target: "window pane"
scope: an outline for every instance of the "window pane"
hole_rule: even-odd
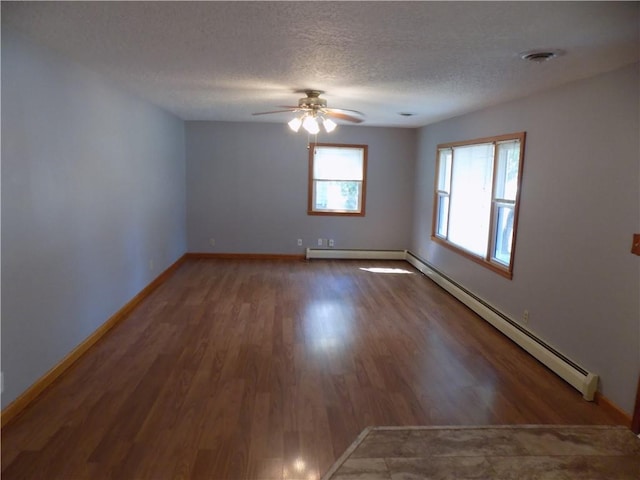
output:
[[[447,235],[448,218],[449,200],[449,196],[438,195],[438,205],[437,232],[436,232],[439,236],[446,237]]]
[[[509,206],[497,206],[496,216],[495,247],[493,254],[494,259],[505,265],[509,265],[510,262],[513,236],[514,209]]]
[[[454,147],[453,156],[450,202],[449,223],[448,227],[449,231],[448,240],[471,252],[484,257],[487,251],[490,226],[489,222],[491,205],[493,151],[493,144]]]
[[[350,212],[360,212],[361,182],[353,181],[314,181],[315,191],[315,199],[314,210],[332,210]]]
[[[323,147],[315,147],[314,165],[314,170],[313,175],[316,180],[363,180],[363,149],[359,148]]]
[[[439,151],[439,163],[438,186],[438,190],[448,192],[450,191],[451,175],[451,159],[452,153],[451,149],[444,149]]]
[[[520,151],[520,141],[511,141],[507,142],[499,143],[496,148],[498,149],[498,162],[496,174],[496,198],[515,201],[517,192],[517,187]]]

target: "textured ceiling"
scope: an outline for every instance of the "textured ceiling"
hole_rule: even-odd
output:
[[[300,95],[293,91],[304,88],[325,89],[329,107],[359,110],[365,114],[364,125],[417,127],[639,61],[640,2],[135,2],[2,2],[2,24],[112,79],[116,84],[187,120],[286,121],[291,115],[279,114],[254,117],[250,113],[270,110],[279,105],[295,105]],[[560,49],[567,53],[554,60],[538,64],[520,60],[518,53],[539,48]],[[412,117],[399,116],[399,112],[414,113]]]

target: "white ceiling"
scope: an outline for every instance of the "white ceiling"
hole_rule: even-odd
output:
[[[250,113],[271,110],[280,105],[296,105],[299,97],[293,90],[308,88],[325,90],[329,107],[359,110],[365,113],[364,125],[416,127],[633,63],[639,59],[640,2],[190,2],[2,2],[2,23],[108,77],[125,89],[188,120],[263,121],[282,122],[290,119],[290,113],[253,117]],[[567,53],[552,61],[537,64],[520,60],[518,53],[538,48],[563,50]],[[412,117],[400,117],[399,112],[414,113]]]

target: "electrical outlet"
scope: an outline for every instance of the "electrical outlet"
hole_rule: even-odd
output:
[[[328,243],[329,247],[334,247],[334,241],[333,239],[329,239]]]
[[[529,320],[529,312],[528,310],[524,310],[522,319],[524,324],[528,324]]]
[[[214,238],[210,238],[209,241],[211,247],[215,247],[215,240]]]
[[[303,243],[302,239],[298,239],[297,241],[297,245],[300,246],[304,245],[303,244]]]
[[[323,239],[319,238],[317,242],[318,247],[319,246],[323,246]]]

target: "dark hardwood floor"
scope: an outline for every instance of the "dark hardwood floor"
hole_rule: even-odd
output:
[[[574,424],[611,424],[615,422],[596,405],[583,400],[580,394],[405,262],[246,260],[190,260],[2,431],[2,479],[163,479],[168,478],[317,480],[366,426],[401,425]],[[381,273],[364,270],[373,267],[411,273]]]

